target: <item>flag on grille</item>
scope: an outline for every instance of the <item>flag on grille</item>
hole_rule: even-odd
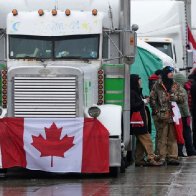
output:
[[[3,168],[8,168],[16,166],[27,168],[33,170],[39,170],[53,172],[71,172],[94,173],[105,173],[109,172],[109,134],[107,130],[97,119],[83,118],[68,118],[64,119],[58,118],[54,119],[46,118],[4,118],[0,120],[0,141],[1,155],[0,160]]]

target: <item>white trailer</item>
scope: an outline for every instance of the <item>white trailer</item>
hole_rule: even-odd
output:
[[[187,39],[187,15],[184,2],[182,1],[176,1],[164,0],[160,1],[146,0],[145,1],[141,0],[132,0],[132,10],[131,14],[132,22],[138,24],[139,28],[138,33],[138,37],[139,37],[153,46],[159,49],[164,52],[175,60],[177,69],[185,68],[190,66],[192,57],[187,49],[188,40]]]

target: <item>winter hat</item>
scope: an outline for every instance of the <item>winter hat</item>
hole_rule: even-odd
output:
[[[174,72],[174,68],[170,66],[167,66],[163,68],[161,74],[166,76],[168,73],[173,72]]]
[[[161,75],[162,71],[162,70],[159,69],[155,71],[154,74],[158,75],[157,76]]]
[[[159,78],[159,74],[160,76],[162,72],[163,71],[159,69],[155,71],[149,78],[149,80],[158,80]]]
[[[149,78],[149,80],[158,80],[159,79],[158,75],[154,74],[152,74]]]
[[[138,74],[131,74],[130,77],[130,86],[132,90],[134,90],[138,91],[140,87],[139,86],[139,81],[138,83],[139,79],[141,79]]]
[[[130,76],[131,86],[134,86],[138,84],[139,79],[141,79],[139,75],[137,74],[131,74]]]
[[[184,85],[187,81],[187,79],[182,73],[178,73],[174,75],[174,80],[182,86],[184,86]]]
[[[164,84],[168,92],[172,91],[171,90],[171,88],[173,84],[173,78],[168,78],[168,73],[170,73],[174,71],[174,68],[169,66],[167,66],[163,68],[161,76],[163,84]]]

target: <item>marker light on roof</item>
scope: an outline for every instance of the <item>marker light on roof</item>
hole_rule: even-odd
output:
[[[44,15],[44,12],[41,8],[40,10],[39,8],[38,13],[40,16]]]
[[[17,9],[13,9],[12,12],[13,16],[19,15],[18,14],[18,13]]]
[[[52,10],[52,15],[55,16],[57,15],[57,10],[55,9]]]
[[[98,12],[97,9],[93,9],[92,11],[92,15],[96,16]]]
[[[72,12],[68,9],[66,9],[65,12],[66,16],[69,16],[71,13]]]

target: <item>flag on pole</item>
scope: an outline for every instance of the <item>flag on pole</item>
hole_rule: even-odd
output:
[[[196,42],[191,31],[189,27],[188,28],[188,40],[192,49],[193,47],[196,51]]]
[[[0,120],[0,136],[1,158],[0,160],[3,168],[8,168],[17,166],[27,168],[33,170],[39,170],[53,172],[71,172],[94,173],[109,173],[109,134],[107,130],[97,119],[83,118],[64,119],[58,118],[40,118],[42,119],[34,118],[4,118]]]
[[[179,144],[184,144],[183,131],[183,126],[182,122],[181,115],[179,108],[176,102],[171,102],[173,114],[173,119],[175,127],[176,133],[176,137],[178,145]]]
[[[193,50],[193,67],[196,67],[196,42],[191,31],[189,27],[188,28],[188,40],[190,47],[191,50]]]

